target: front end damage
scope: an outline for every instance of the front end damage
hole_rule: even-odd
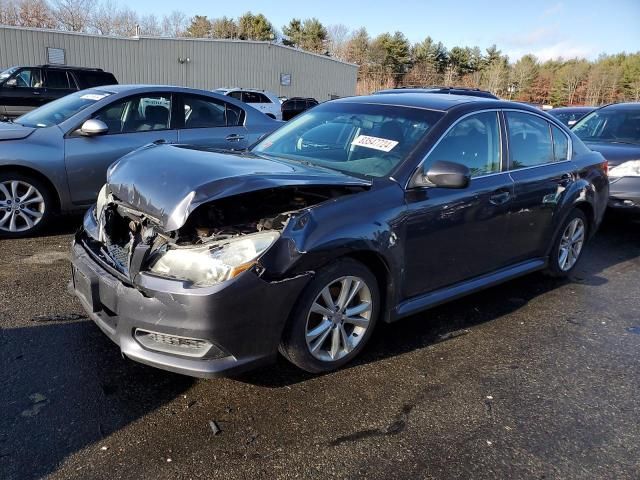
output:
[[[97,205],[86,214],[83,228],[76,236],[73,247],[73,290],[97,325],[120,347],[124,355],[134,360],[164,369],[194,376],[209,377],[245,370],[275,359],[282,331],[295,301],[313,273],[289,268],[301,254],[291,237],[306,228],[310,210],[321,203],[362,190],[362,186],[290,186],[249,192],[201,203],[176,230],[167,231],[159,220],[135,208],[105,189],[101,194]]]

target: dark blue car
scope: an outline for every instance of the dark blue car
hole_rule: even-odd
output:
[[[590,150],[561,123],[534,108],[510,102],[449,94],[398,93],[332,100],[302,114],[242,154],[176,145],[151,145],[113,164],[96,206],[88,212],[72,246],[73,289],[92,319],[129,359],[188,375],[208,377],[249,369],[274,360],[279,351],[294,364],[310,372],[330,371],[346,364],[361,352],[378,322],[391,322],[462,296],[541,269],[556,277],[571,274],[581,256],[584,244],[598,228],[607,204],[609,186],[603,156]]]

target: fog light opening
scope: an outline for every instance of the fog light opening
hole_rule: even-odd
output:
[[[167,334],[136,328],[134,332],[134,337],[140,345],[149,350],[178,355],[199,358],[207,356],[218,358],[224,356],[223,352],[209,341],[205,339],[201,339]]]

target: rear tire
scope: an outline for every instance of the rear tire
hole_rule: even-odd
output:
[[[349,258],[339,260],[320,270],[301,295],[293,309],[291,316],[285,328],[279,349],[285,358],[303,370],[312,373],[328,372],[339,368],[353,360],[362,350],[371,336],[378,318],[380,309],[380,297],[378,283],[372,272],[361,263]]]
[[[17,238],[36,235],[49,225],[54,209],[54,197],[46,183],[37,178],[19,173],[12,171],[0,173],[0,238]]]
[[[548,276],[556,277],[560,278],[569,276],[573,272],[579,261],[582,255],[587,238],[589,225],[586,216],[582,210],[575,208],[568,216],[563,223],[554,242],[549,258],[549,263],[545,271]]]

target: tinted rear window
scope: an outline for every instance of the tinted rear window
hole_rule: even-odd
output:
[[[75,71],[74,74],[80,84],[80,88],[87,88],[106,85],[113,85],[118,83],[116,79],[113,74],[106,72],[82,71]]]

